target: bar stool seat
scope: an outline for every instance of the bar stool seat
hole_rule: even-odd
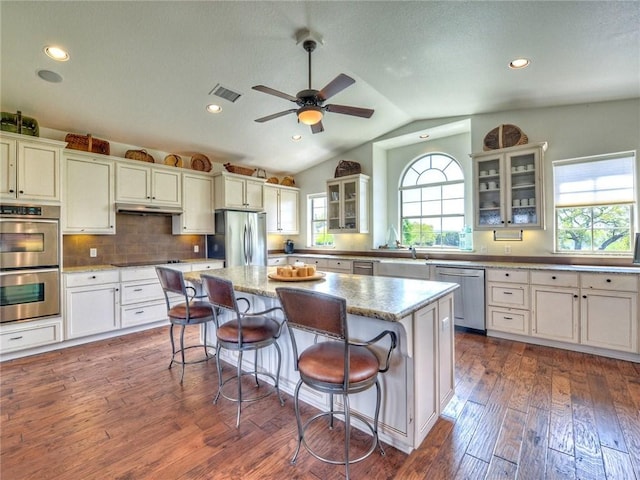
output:
[[[164,293],[170,327],[169,331],[172,353],[169,369],[171,369],[174,363],[182,366],[180,383],[183,383],[185,366],[191,364],[207,361],[212,357],[209,353],[209,347],[206,343],[207,335],[207,322],[213,322],[214,318],[211,305],[205,301],[194,300],[196,289],[185,284],[182,271],[166,267],[159,266],[155,268]],[[204,343],[184,346],[184,337],[185,327],[189,325],[203,325]],[[186,361],[185,351],[195,348],[204,348],[204,357],[194,360]],[[180,347],[176,349],[173,330],[175,325],[180,325]]]

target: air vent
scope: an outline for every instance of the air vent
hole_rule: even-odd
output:
[[[241,94],[235,92],[220,85],[221,84],[216,84],[213,88],[209,93],[209,95],[213,94],[233,103],[239,98],[240,98]]]

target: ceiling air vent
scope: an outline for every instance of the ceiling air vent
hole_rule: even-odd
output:
[[[213,94],[233,103],[239,98],[240,98],[241,94],[235,92],[220,85],[221,84],[216,84],[213,88],[209,93],[209,95]]]

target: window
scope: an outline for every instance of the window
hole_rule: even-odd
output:
[[[325,193],[308,195],[308,200],[307,201],[309,212],[308,216],[311,220],[309,225],[310,229],[308,236],[311,246],[334,246],[334,239],[333,235],[327,232],[328,227],[327,216],[327,206],[326,195]]]
[[[411,164],[402,177],[400,191],[401,219],[401,242],[405,245],[412,245],[426,247],[459,248],[459,234],[464,226],[464,176],[460,164],[451,156],[441,153],[433,153],[421,157]]]
[[[555,213],[555,246],[557,252],[607,253],[631,253],[633,248],[632,235],[634,230],[635,186],[635,152],[626,152],[609,155],[553,162]]]

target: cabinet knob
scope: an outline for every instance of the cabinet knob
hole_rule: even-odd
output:
[[[576,294],[575,293],[573,297],[575,298],[578,298],[578,295]]]
[[[511,275],[509,273],[505,273],[505,276],[509,277]]]
[[[20,194],[24,194],[24,191],[22,190],[19,191]]]
[[[556,276],[554,276],[550,277],[554,280],[556,279]]]
[[[155,195],[154,197],[153,195],[152,199],[156,199]]]
[[[96,276],[94,275],[89,278],[93,279],[96,279]]]
[[[606,280],[607,283],[611,283],[612,280],[608,278]]]
[[[10,188],[9,193],[13,193],[16,191],[12,189],[11,190]]]
[[[581,297],[585,299],[588,297],[585,295],[584,295]]]

